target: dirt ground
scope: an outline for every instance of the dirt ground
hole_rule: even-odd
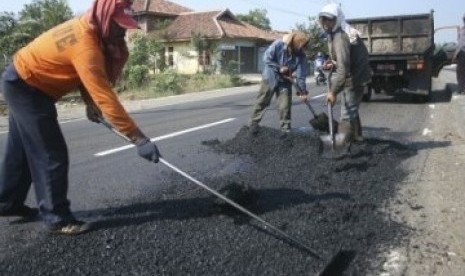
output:
[[[457,110],[457,106],[464,102],[463,96],[454,96],[450,102],[430,104],[430,119],[423,134],[425,141],[435,141],[438,146],[425,149],[419,148],[419,156],[417,160],[424,160],[409,170],[416,171],[409,176],[396,198],[391,203],[389,207],[390,213],[394,220],[407,225],[412,230],[406,248],[394,248],[387,254],[390,261],[385,264],[386,271],[384,275],[405,275],[409,276],[426,275],[437,275],[460,276],[465,274],[465,202],[464,198],[465,174],[463,168],[465,164],[465,140],[460,131],[464,127],[460,125],[463,121],[463,110]]]

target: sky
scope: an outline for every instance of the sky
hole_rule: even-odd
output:
[[[221,10],[228,9],[234,14],[245,14],[254,9],[266,9],[268,18],[270,19],[272,28],[276,30],[285,31],[293,29],[297,23],[308,23],[308,16],[316,16],[321,9],[329,0],[234,0],[230,2],[222,0],[173,0],[172,2],[192,9],[198,11]],[[354,18],[378,16],[387,16],[404,14],[429,13],[432,8],[434,10],[435,28],[463,24],[462,17],[465,12],[465,0],[459,0],[345,0],[336,0],[335,2],[340,3],[347,18]],[[26,4],[30,4],[33,0],[0,0],[0,12],[5,11],[19,12]],[[78,14],[83,12],[92,4],[93,0],[67,0],[74,13]],[[455,31],[449,30],[438,32],[435,36],[436,43],[454,42],[458,39]]]

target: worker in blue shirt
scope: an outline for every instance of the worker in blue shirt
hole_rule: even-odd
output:
[[[290,132],[291,126],[292,81],[294,77],[298,88],[297,93],[301,101],[306,101],[308,93],[306,87],[306,79],[307,75],[308,61],[303,50],[306,48],[309,42],[309,38],[303,32],[294,32],[286,34],[282,39],[275,40],[265,51],[264,60],[265,65],[262,75],[262,79],[256,103],[253,108],[253,112],[249,124],[249,131],[252,135],[256,135],[259,130],[259,124],[263,117],[266,108],[270,105],[273,95],[276,95],[278,107],[278,112],[280,123],[280,128],[283,134]]]

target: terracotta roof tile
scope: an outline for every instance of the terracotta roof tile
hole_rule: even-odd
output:
[[[162,0],[134,0],[132,7],[135,13],[148,12],[169,15],[177,15],[181,13],[187,12],[191,12],[191,9],[177,4],[170,1]],[[146,1],[148,1],[148,7],[146,7]]]
[[[258,28],[254,26],[247,23],[236,20],[228,16],[221,16],[218,20],[219,24],[224,31],[227,37],[234,38],[258,38],[270,41],[274,40],[281,37],[282,35],[275,32],[267,31]]]
[[[165,29],[162,31],[168,33],[171,39],[178,40],[190,39],[192,37],[192,33],[200,33],[210,38],[221,38],[221,32],[217,25],[216,25],[214,21],[214,17],[220,13],[219,11],[212,11],[208,12],[202,12],[184,13],[180,15]]]
[[[248,24],[235,19],[233,15],[227,10],[223,11],[193,12],[183,13],[176,17],[172,22],[163,32],[168,34],[169,38],[175,40],[187,40],[191,38],[193,33],[200,33],[209,38],[219,38],[223,37],[236,38],[256,38],[268,41],[272,41],[282,36],[280,33],[265,31]]]

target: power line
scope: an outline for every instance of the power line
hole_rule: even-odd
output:
[[[241,1],[246,2],[253,5],[261,7],[267,10],[272,10],[288,14],[290,14],[301,17],[308,18],[309,16],[308,14],[304,14],[288,10],[272,5],[268,4],[264,4],[260,1],[254,0],[243,0]],[[314,1],[309,1],[307,2],[314,4],[318,4]]]

